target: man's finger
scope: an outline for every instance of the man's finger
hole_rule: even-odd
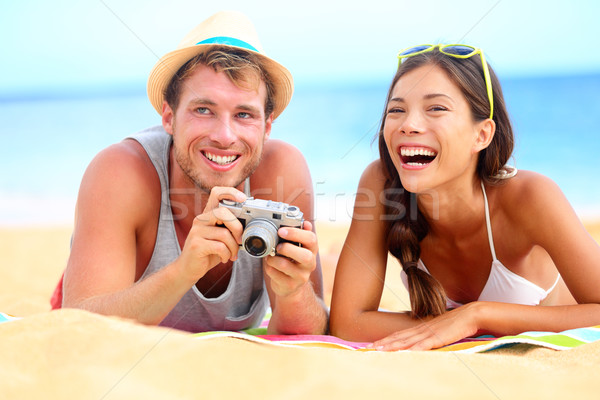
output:
[[[206,205],[204,212],[217,208],[220,201],[225,199],[232,200],[238,202],[244,202],[246,199],[246,195],[242,192],[232,187],[213,187]]]

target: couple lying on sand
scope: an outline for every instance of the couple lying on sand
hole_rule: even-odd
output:
[[[532,330],[559,331],[600,324],[600,248],[587,233],[558,187],[545,176],[507,166],[515,142],[499,82],[481,50],[465,45],[421,45],[400,52],[398,69],[390,87],[378,135],[380,158],[367,167],[360,180],[351,226],[338,263],[330,310],[324,305],[321,273],[314,224],[312,184],[307,164],[298,150],[282,141],[268,140],[273,123],[290,101],[294,85],[289,70],[265,55],[251,21],[239,13],[221,12],[204,21],[184,38],[177,49],[163,56],[149,75],[148,90],[150,101],[162,118],[162,125],[145,130],[99,152],[86,171],[79,192],[70,258],[52,301],[54,307],[74,307],[189,331],[240,330],[259,325],[270,305],[269,334],[331,334],[350,341],[373,342],[373,347],[384,350],[436,348],[478,334],[508,335]],[[410,294],[411,312],[379,311],[389,251],[400,262],[398,270]]]

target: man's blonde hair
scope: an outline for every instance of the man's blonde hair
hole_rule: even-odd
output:
[[[263,68],[258,57],[251,53],[243,50],[233,49],[227,46],[213,46],[208,50],[196,56],[183,65],[173,77],[166,89],[164,95],[165,99],[173,111],[178,108],[181,92],[187,78],[200,66],[206,66],[211,68],[216,72],[223,72],[228,76],[232,83],[241,88],[252,90],[257,90],[261,82],[265,82],[266,88],[265,111],[265,118],[269,117],[274,110],[273,100],[275,88],[265,68]]]

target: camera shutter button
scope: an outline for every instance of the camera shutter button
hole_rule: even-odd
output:
[[[295,217],[299,215],[299,210],[297,207],[293,206],[289,206],[287,209],[287,215],[291,217]]]

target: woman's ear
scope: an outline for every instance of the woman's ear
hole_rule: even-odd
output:
[[[473,147],[473,153],[476,153],[488,147],[493,139],[495,133],[496,125],[493,120],[488,118],[477,125],[476,138]]]

